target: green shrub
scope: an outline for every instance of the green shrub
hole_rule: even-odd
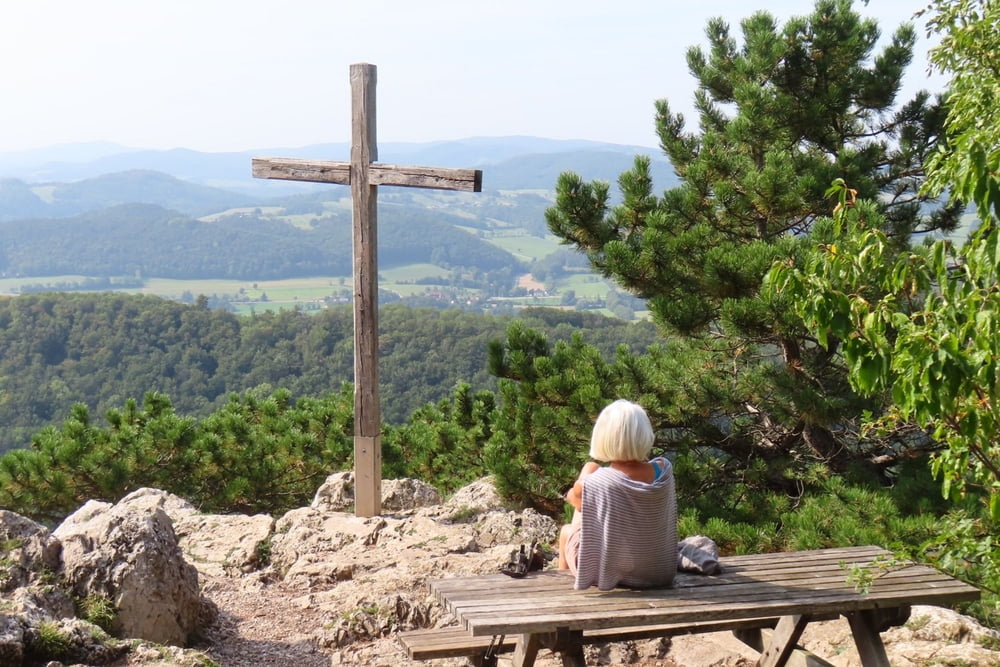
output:
[[[141,407],[133,400],[127,400],[124,409],[107,412],[108,427],[95,425],[85,405],[76,405],[59,430],[49,426],[34,437],[30,450],[14,450],[0,457],[0,506],[37,520],[56,522],[90,498],[114,502],[141,485],[158,488],[177,494],[208,512],[278,513],[308,504],[326,475],[349,466],[353,455],[352,432],[353,397],[347,388],[323,398],[304,398],[294,403],[288,391],[281,388],[264,397],[254,392],[232,396],[223,408],[200,421],[176,414],[167,396],[150,392]]]
[[[678,530],[680,536],[703,534],[713,539],[723,554],[760,553],[870,544],[881,546],[905,556],[917,557],[922,544],[940,531],[939,515],[930,513],[903,516],[893,490],[850,485],[840,478],[832,477],[816,489],[806,493],[792,503],[791,499],[774,494],[756,499],[753,504],[762,510],[756,518],[748,520],[743,512],[735,512],[736,520],[726,519],[718,508],[713,508],[709,517],[697,507],[681,507]]]
[[[952,512],[936,523],[936,529],[921,546],[920,554],[923,559],[948,573],[981,589],[982,595],[981,600],[963,606],[964,611],[974,616],[987,626],[1000,629],[1000,537],[1000,526],[990,520],[984,511],[980,517],[965,510]]]
[[[77,616],[99,627],[106,632],[110,633],[116,620],[118,611],[110,597],[100,594],[94,594],[83,598],[76,599],[75,604]]]
[[[28,654],[42,660],[58,660],[67,656],[71,648],[71,639],[61,628],[57,622],[44,621],[27,634],[27,650]]]

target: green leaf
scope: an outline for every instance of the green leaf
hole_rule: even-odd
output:
[[[876,356],[867,356],[860,359],[860,364],[856,367],[855,376],[856,383],[859,390],[866,394],[872,394],[880,387],[881,383],[883,365],[880,358]]]

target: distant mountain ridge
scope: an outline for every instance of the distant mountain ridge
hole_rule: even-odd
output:
[[[23,277],[81,273],[94,276],[149,275],[162,277],[262,279],[314,275],[336,268],[342,274],[350,273],[350,240],[347,209],[339,202],[350,194],[345,187],[252,179],[250,166],[253,156],[296,156],[306,159],[346,159],[350,150],[346,143],[232,153],[204,153],[184,149],[149,151],[97,143],[0,155],[0,274]],[[586,179],[612,182],[633,165],[636,155],[650,155],[655,186],[664,189],[677,181],[667,160],[641,148],[586,141],[561,141],[523,137],[481,137],[459,141],[381,145],[380,162],[483,169],[484,192],[474,195],[388,187],[380,200],[380,258],[386,266],[426,263],[449,267],[472,267],[485,272],[514,269],[520,260],[487,241],[494,234],[526,234],[543,237],[547,231],[544,216],[560,172],[574,171]]]
[[[126,204],[151,204],[198,217],[240,206],[254,205],[257,200],[247,195],[185,181],[162,172],[135,169],[104,174],[77,181],[62,183],[32,184],[16,179],[0,179],[0,222],[31,218],[64,218]]]
[[[261,156],[299,157],[306,159],[348,160],[350,147],[348,143],[330,143],[296,147],[264,148],[238,152],[201,152],[188,149],[150,150],[125,147],[103,142],[70,144],[42,149],[0,154],[0,179],[16,179],[32,185],[73,182],[113,173],[137,170],[161,172],[191,183],[224,189],[258,198],[281,196],[302,192],[315,185],[254,180],[250,172],[251,158]],[[665,187],[676,181],[668,162],[657,149],[582,140],[557,140],[531,137],[514,136],[510,137],[475,137],[461,140],[418,143],[384,143],[379,146],[380,162],[432,166],[480,168],[484,170],[484,189],[552,189],[560,171],[576,171],[587,179],[615,180],[622,169],[630,166],[635,155],[649,155],[653,160],[655,181]],[[533,166],[518,177],[521,159],[527,159]],[[543,162],[549,166],[544,169],[537,168]],[[491,179],[497,174],[496,185]]]

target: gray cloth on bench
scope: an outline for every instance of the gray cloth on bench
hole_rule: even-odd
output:
[[[663,473],[651,483],[638,481],[611,467],[602,467],[583,479],[580,544],[574,588],[582,590],[594,585],[604,592],[619,586],[639,588],[668,586],[674,579],[677,563],[677,532],[675,487],[671,464],[666,458],[657,458]]]
[[[720,573],[722,569],[719,560],[718,545],[707,536],[695,535],[681,540],[678,544],[678,570],[699,574],[712,575]]]

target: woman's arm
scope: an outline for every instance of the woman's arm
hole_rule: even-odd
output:
[[[581,510],[582,502],[583,479],[587,476],[601,467],[593,461],[585,463],[577,479],[565,496],[565,500],[577,511]]]

